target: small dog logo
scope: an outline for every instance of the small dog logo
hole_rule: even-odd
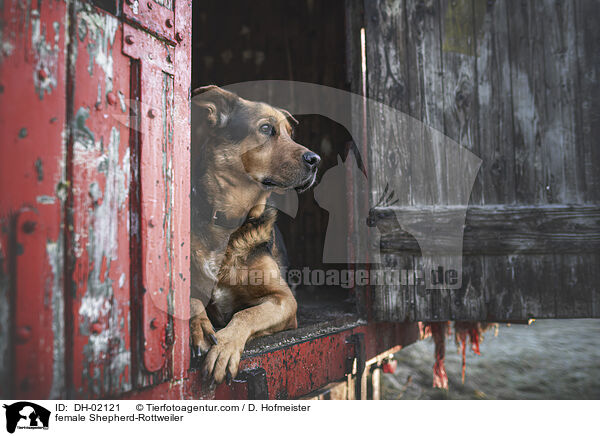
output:
[[[48,429],[50,416],[51,412],[43,407],[31,402],[22,401],[8,405],[4,405],[6,417],[6,428],[9,433],[14,433],[17,428],[22,429]]]

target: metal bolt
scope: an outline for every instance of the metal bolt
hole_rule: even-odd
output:
[[[132,35],[127,35],[125,38],[125,42],[130,45],[132,45],[134,43],[134,39]]]
[[[150,327],[152,330],[156,330],[158,328],[158,324],[156,318],[153,318],[150,323]]]
[[[115,105],[117,102],[117,98],[115,94],[112,91],[107,94],[107,100],[110,105]]]
[[[180,33],[182,32],[176,32],[175,37],[176,41],[180,43],[180,42],[184,41],[182,40],[184,39],[182,34]]]
[[[147,8],[150,10],[154,9],[153,8],[153,2],[149,1],[147,4]]]
[[[171,28],[173,27],[173,20],[171,18],[167,18],[165,23],[166,25],[166,27]]]
[[[148,112],[148,116],[149,118],[154,119],[156,116],[156,111],[154,109],[150,109]],[[149,222],[152,223],[152,221]]]
[[[92,324],[90,329],[93,334],[97,335],[101,333],[102,331],[102,325],[98,322]]]
[[[38,71],[38,77],[41,81],[45,80],[48,76],[47,72],[43,68]]]
[[[17,329],[17,338],[19,343],[24,343],[28,341],[31,337],[31,328],[28,326],[22,326]]]
[[[22,226],[22,229],[24,233],[29,234],[33,233],[35,231],[37,223],[33,221],[25,221]]]

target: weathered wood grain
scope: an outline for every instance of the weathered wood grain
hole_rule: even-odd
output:
[[[408,18],[404,0],[383,3],[373,2],[364,2],[366,45],[366,58],[368,75],[367,86],[367,94],[369,98],[382,102],[400,111],[408,113],[411,109],[409,94],[415,92],[410,86],[410,76],[418,71],[413,62],[411,71],[407,58],[417,59],[414,51],[409,53],[406,37]],[[410,157],[403,153],[397,153],[395,149],[385,145],[398,143],[398,139],[406,136],[406,127],[395,117],[389,117],[382,113],[369,112],[367,132],[371,140],[368,150],[370,202],[375,204],[386,188],[387,181],[386,176],[394,165],[401,180],[397,185],[402,189],[395,192],[396,197],[401,204],[412,204],[410,176]],[[394,313],[394,319],[414,318],[415,287],[400,288],[393,285],[378,285],[373,288],[374,308],[389,307]],[[404,256],[386,255],[381,258],[384,267],[400,269],[412,269],[413,259],[411,255]],[[406,304],[412,300],[413,305]]]
[[[476,153],[484,158],[478,179],[481,181],[482,196],[478,199],[472,195],[471,204],[511,204],[515,202],[515,160],[513,126],[513,98],[511,81],[508,36],[508,25],[505,2],[486,2],[481,25],[475,32],[475,47],[477,82],[476,90],[477,98],[476,123],[478,147]],[[484,2],[475,2],[475,8],[480,7]]]
[[[584,176],[584,201],[596,203],[600,202],[600,148],[598,144],[600,136],[600,51],[598,47],[600,39],[600,8],[595,0],[583,0],[574,3],[575,15],[576,46],[578,69],[578,110],[577,115],[578,127],[577,131],[578,161],[583,163],[581,170]]]
[[[574,317],[598,315],[597,273],[592,265],[600,251],[599,188],[600,153],[597,146],[600,122],[598,75],[599,55],[597,48],[600,5],[596,2],[444,1],[366,2],[367,60],[369,96],[404,111],[455,140],[484,160],[471,194],[466,222],[463,246],[463,289],[451,291],[429,291],[408,287],[379,287],[375,293],[375,313],[387,321],[404,315],[418,320],[455,319],[525,319],[529,317]],[[422,263],[418,241],[405,230],[427,218],[425,205],[436,204],[436,213],[443,214],[460,185],[438,183],[438,188],[425,192],[416,175],[427,173],[436,181],[453,181],[464,169],[452,164],[447,155],[407,153],[392,140],[407,132],[385,120],[377,126],[377,113],[370,117],[372,193],[385,186],[384,174],[392,162],[400,173],[406,171],[399,208],[377,208],[383,264],[418,268]],[[452,239],[439,237],[440,250],[450,249]],[[412,139],[426,142],[426,132]],[[414,291],[415,306],[409,305]]]
[[[515,165],[515,179],[516,201],[522,204],[531,204],[543,202],[547,200],[543,171],[541,144],[543,128],[538,109],[542,104],[541,100],[544,94],[543,73],[543,31],[540,20],[536,19],[532,4],[528,2],[507,2],[508,39],[506,43],[510,54],[510,73],[513,96],[513,105],[512,109],[513,117]]]
[[[477,127],[478,115],[478,87],[476,47],[476,35],[483,20],[483,11],[479,8],[475,8],[473,2],[469,0],[452,1],[442,0],[441,5],[442,12],[441,27],[443,67],[444,134],[451,138],[470,151],[479,155],[479,132]],[[446,178],[448,185],[448,196],[449,202],[459,197],[461,192],[471,192],[471,203],[478,204],[482,202],[482,177],[477,178],[473,186],[464,186],[471,181],[461,176],[466,170],[463,160],[446,158]],[[467,288],[470,292],[447,292],[453,317],[464,318],[462,311],[470,312],[472,307],[477,304],[479,297],[478,292],[473,292],[474,286],[466,284]],[[481,270],[481,259],[470,259],[471,266],[477,270]],[[472,282],[469,277],[464,277],[468,282]]]
[[[70,221],[67,290],[73,297],[67,308],[67,319],[71,320],[65,333],[71,346],[67,349],[70,366],[67,383],[71,388],[70,395],[76,398],[96,398],[108,395],[116,395],[132,387],[129,309],[130,287],[129,227],[129,183],[130,163],[128,110],[129,82],[129,59],[120,55],[122,32],[118,19],[83,2],[77,2],[74,19],[77,28],[88,30],[72,40],[74,54],[69,60],[68,70],[75,85],[72,90],[72,129],[70,138],[69,179],[74,189],[69,205]]]
[[[553,205],[540,207],[522,206],[474,206],[468,209],[464,232],[463,251],[464,255],[501,255],[524,254],[565,253],[579,254],[600,252],[600,206]],[[419,254],[421,250],[416,240],[408,233],[398,226],[397,217],[400,217],[400,225],[409,228],[421,227],[420,223],[429,219],[430,211],[423,208],[415,208],[400,210],[396,208],[378,208],[374,210],[377,218],[377,226],[381,233],[381,251],[390,253],[397,252]],[[439,248],[441,252],[453,252],[453,239],[439,240]],[[441,219],[446,215],[450,216],[454,213],[452,208],[435,207],[435,215]]]
[[[64,239],[65,161],[66,151],[65,130],[69,123],[65,118],[67,101],[66,70],[65,66],[69,39],[68,2],[25,2],[8,0],[0,2],[0,131],[2,138],[0,154],[0,397],[17,399],[36,398],[59,398],[65,395],[66,387],[64,372],[65,364],[64,286],[63,263],[65,252]]]

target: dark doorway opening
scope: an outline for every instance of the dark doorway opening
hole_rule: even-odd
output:
[[[341,0],[316,2],[311,0],[301,1],[261,0],[250,3],[239,1],[207,0],[193,6],[192,88],[213,84],[221,86],[253,80],[287,80],[307,82],[348,90],[346,54],[345,1]],[[277,225],[283,235],[289,259],[289,269],[346,269],[347,265],[321,263],[329,212],[320,207],[311,190],[299,195],[297,216],[293,218],[280,211]],[[295,290],[299,305],[298,314],[299,327],[303,328],[356,317],[356,307],[351,290],[336,286],[320,286],[301,284]],[[316,152],[322,157],[317,180],[329,169],[337,165],[338,155],[345,159],[352,142],[349,132],[342,126],[327,118],[317,115],[296,116],[301,123],[295,129],[295,140]]]

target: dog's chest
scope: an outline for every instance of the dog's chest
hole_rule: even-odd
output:
[[[216,286],[213,290],[211,300],[207,309],[210,317],[214,324],[221,326],[225,326],[231,318],[236,310],[236,295],[232,289],[225,287]]]
[[[222,255],[218,255],[214,253],[210,253],[202,262],[201,269],[206,279],[205,289],[209,292],[207,309],[212,321],[219,325],[225,325],[230,319],[233,314],[235,305],[235,295],[232,290],[218,283],[218,274],[221,267]]]

